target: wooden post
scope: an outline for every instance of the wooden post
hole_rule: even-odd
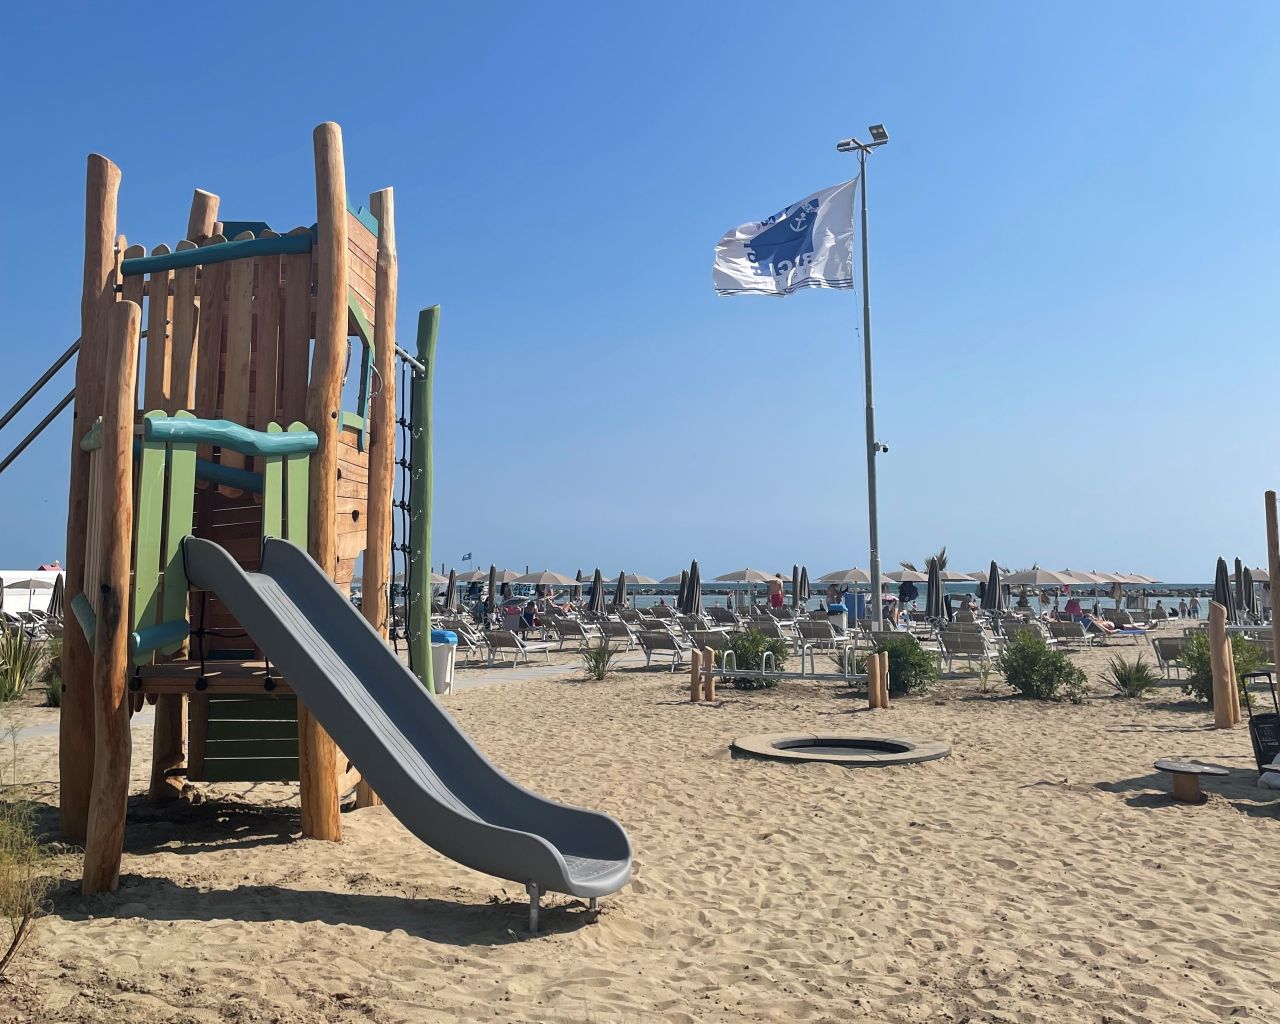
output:
[[[395,353],[398,269],[394,222],[394,194],[390,187],[369,195],[370,210],[379,223],[375,289],[374,355],[380,388],[371,401],[366,546],[364,554],[362,584],[362,611],[369,622],[385,637],[388,629],[388,586],[390,578],[393,512],[396,417],[396,357]],[[356,807],[379,805],[380,799],[362,777],[356,788]]]
[[[408,592],[406,606],[410,646],[410,664],[430,693],[435,693],[430,652],[430,580],[431,518],[433,479],[432,458],[432,423],[433,379],[440,307],[432,306],[420,311],[416,340],[416,357],[426,368],[425,374],[414,376],[410,394],[411,418],[414,424],[410,444],[410,507]]]
[[[690,699],[692,703],[700,702],[702,691],[701,668],[701,652],[695,648],[690,653]]]
[[[882,651],[878,656],[880,660],[880,707],[886,709],[890,708],[890,686],[889,651]]]
[[[198,244],[214,233],[220,201],[218,196],[197,188],[194,192],[190,210],[186,238]]]
[[[99,506],[89,514],[99,517],[104,528],[99,577],[100,594],[93,660],[95,727],[94,768],[87,827],[82,888],[85,894],[116,890],[122,852],[130,771],[131,747],[127,685],[129,662],[129,602],[133,517],[133,436],[141,313],[139,305],[125,301],[112,309],[106,371],[107,392],[104,403],[100,457],[102,478],[113,486],[103,488]]]
[[[866,672],[868,703],[869,708],[874,709],[880,707],[880,677],[881,663],[877,652],[873,650],[867,654],[866,665]]]
[[[81,345],[75,372],[76,393],[72,425],[67,528],[65,598],[67,606],[82,592],[85,572],[85,542],[89,512],[89,454],[80,449],[80,440],[101,413],[109,315],[115,303],[116,258],[114,254],[120,170],[106,158],[93,153],[88,159],[86,193],[85,245],[81,310]],[[94,735],[94,705],[92,685],[92,656],[75,616],[68,615],[65,629],[62,675],[64,689],[59,724],[60,831],[75,843],[85,840],[93,769]]]
[[[708,702],[714,702],[716,698],[716,687],[714,674],[715,660],[715,653],[712,648],[708,647],[703,650],[704,681],[703,686],[703,699]]]
[[[1213,689],[1215,728],[1226,729],[1233,725],[1230,692],[1232,674],[1229,666],[1233,659],[1226,627],[1226,608],[1213,600],[1209,602],[1209,636]]]
[[[337,124],[330,122],[319,125],[313,133],[316,171],[318,272],[315,308],[316,338],[307,401],[307,423],[318,436],[318,448],[311,454],[308,504],[308,546],[311,555],[326,574],[333,575],[336,562],[336,534],[335,513],[337,457],[342,375],[347,339],[348,245],[346,191],[341,132]],[[338,753],[336,745],[300,700],[298,706],[300,791],[303,835],[336,842],[341,838],[338,781]]]

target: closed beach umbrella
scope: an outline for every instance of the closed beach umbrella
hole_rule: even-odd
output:
[[[589,610],[592,615],[603,619],[607,614],[603,577],[598,566],[594,572],[591,586],[592,591]]]
[[[1242,589],[1243,597],[1243,608],[1249,612],[1256,620],[1258,616],[1258,611],[1254,586],[1254,579],[1252,569],[1246,566],[1242,571],[1243,585]]]
[[[943,606],[943,586],[937,558],[930,558],[928,564],[927,587],[926,595],[925,614],[928,619],[941,620],[945,615],[945,610]]]
[[[687,574],[688,578],[685,588],[684,601],[680,606],[681,614],[693,615],[701,613],[701,600],[700,571],[696,559],[694,559]]]
[[[1225,559],[1220,557],[1217,563],[1212,600],[1226,607],[1227,613],[1227,623],[1232,624],[1238,624],[1238,614],[1228,575],[1227,565]]]
[[[453,612],[457,610],[457,575],[456,570],[451,569],[447,581],[445,598],[443,607],[446,612]]]
[[[982,597],[981,606],[982,610],[998,613],[1004,610],[1005,606],[1003,587],[998,566],[995,560],[991,561]]]
[[[792,605],[793,609],[798,609],[800,605],[800,573],[798,564],[793,564],[792,581]]]
[[[1234,567],[1235,571],[1232,577],[1234,584],[1234,596],[1237,609],[1243,610],[1246,606],[1244,594],[1243,563],[1238,556],[1234,561]]]
[[[676,606],[683,612],[686,602],[686,594],[689,581],[689,574],[688,570],[682,570],[680,574]]]
[[[60,574],[56,579],[47,610],[48,617],[55,620],[61,619],[64,614],[64,594],[65,590],[64,575]]]
[[[801,566],[800,581],[800,602],[803,607],[811,598],[811,593],[807,566]]]
[[[626,603],[626,578],[625,571],[619,574],[612,602],[614,607],[624,607]]]
[[[496,566],[491,564],[488,575],[488,588],[485,603],[486,612],[491,614],[495,612],[497,603],[497,593],[498,583]]]
[[[575,601],[580,601],[582,597],[582,586],[583,578],[582,569],[577,569],[575,576],[575,581],[576,585],[571,590],[572,599]]]

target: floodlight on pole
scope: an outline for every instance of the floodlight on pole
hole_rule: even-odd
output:
[[[861,205],[861,246],[863,313],[863,330],[868,497],[869,556],[871,583],[871,616],[874,629],[881,630],[883,623],[882,584],[878,544],[878,519],[876,473],[876,457],[880,452],[888,453],[888,446],[876,439],[874,416],[872,358],[871,320],[869,290],[868,222],[866,180],[866,157],[872,150],[888,143],[888,134],[882,123],[868,127],[871,140],[868,144],[852,138],[837,142],[837,151],[844,153],[854,152],[858,153]]]

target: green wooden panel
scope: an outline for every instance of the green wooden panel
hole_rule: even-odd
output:
[[[160,608],[160,583],[162,534],[164,519],[166,448],[163,442],[143,441],[137,465],[138,478],[134,525],[135,531],[133,592],[132,599],[132,622],[134,631],[156,624]],[[135,664],[148,664],[153,653],[148,650],[133,657]],[[146,419],[167,416],[163,411],[152,411],[145,414]]]
[[[273,455],[263,458],[263,498],[262,505],[264,538],[284,538],[284,475],[283,456]],[[284,430],[279,424],[272,422],[267,425],[266,430],[270,434],[280,433]]]
[[[206,747],[206,758],[298,758],[298,739],[296,734],[290,739],[215,739],[210,735]]]
[[[285,530],[284,537],[297,546],[306,549],[308,540],[307,533],[309,481],[309,456],[305,453],[285,456],[286,485],[285,490]],[[296,421],[288,426],[288,432],[310,432],[306,425]]]
[[[169,446],[169,473],[164,545],[164,584],[161,621],[172,621],[187,618],[187,603],[188,583],[184,570],[181,549],[182,540],[192,532],[194,512],[196,455],[196,444],[174,443]],[[180,419],[195,419],[194,415],[186,411],[177,411],[173,417]],[[164,652],[171,654],[176,647]]]
[[[280,721],[292,719],[297,720],[296,698],[292,695],[277,697],[247,697],[212,695],[209,698],[209,718],[211,722],[215,719],[266,719]]]
[[[273,740],[288,739],[296,740],[297,734],[296,717],[281,720],[271,719],[253,719],[233,720],[221,719],[209,720],[208,740],[219,739],[269,739]]]
[[[252,758],[206,759],[203,780],[210,782],[288,782],[297,781],[299,777],[298,758],[281,757],[277,758]]]

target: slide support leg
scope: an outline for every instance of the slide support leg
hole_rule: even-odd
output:
[[[538,922],[540,898],[539,887],[533,883],[528,883],[526,887],[529,897],[529,928],[530,932],[536,934],[538,930]]]

